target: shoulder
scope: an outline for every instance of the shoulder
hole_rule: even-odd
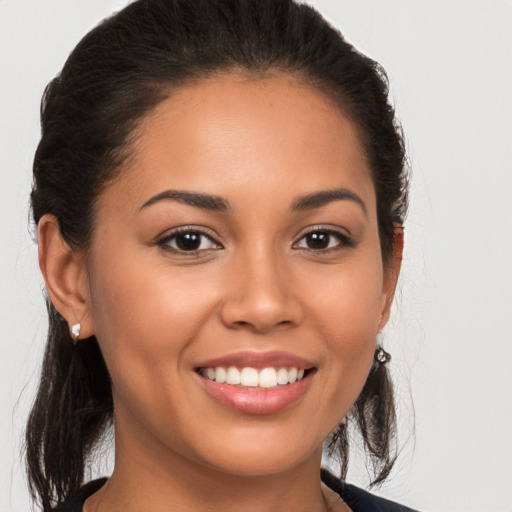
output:
[[[342,482],[328,471],[322,468],[322,481],[340,496],[351,509],[355,512],[415,512],[413,509],[370,493],[353,485]]]
[[[69,500],[59,506],[54,512],[82,512],[84,504],[88,497],[92,495],[104,485],[107,480],[106,478],[101,478],[90,482],[81,487],[77,493],[72,496]]]

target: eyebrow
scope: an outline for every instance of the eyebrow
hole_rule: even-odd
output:
[[[139,211],[156,203],[165,200],[174,200],[192,206],[212,211],[225,212],[230,209],[230,205],[227,200],[219,196],[202,193],[176,190],[165,190],[152,197],[148,200],[140,207]],[[302,211],[321,207],[338,200],[348,200],[354,202],[360,206],[366,216],[367,210],[364,202],[356,193],[344,188],[336,188],[338,189],[325,190],[305,195],[300,197],[292,204],[292,211]]]
[[[299,211],[312,209],[324,206],[333,201],[342,200],[346,200],[351,201],[360,206],[366,217],[367,215],[367,209],[363,200],[356,194],[349,189],[341,188],[326,190],[313,193],[299,197],[294,203],[292,207],[293,211]]]
[[[203,193],[175,190],[166,190],[157,194],[149,199],[140,207],[139,211],[156,203],[165,200],[173,200],[192,206],[208,210],[222,212],[228,211],[230,207],[229,203],[224,198],[217,196]]]

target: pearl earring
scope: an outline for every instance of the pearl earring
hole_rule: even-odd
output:
[[[80,335],[81,324],[79,323],[75,323],[71,328],[71,334],[73,338],[75,345]]]

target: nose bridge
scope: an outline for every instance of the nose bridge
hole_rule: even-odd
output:
[[[259,332],[266,332],[279,325],[293,325],[299,321],[301,315],[300,306],[294,293],[290,270],[279,251],[270,243],[266,244],[260,243],[251,245],[240,251],[235,255],[229,278],[228,292],[225,297],[222,310],[223,321],[231,327],[247,326]]]

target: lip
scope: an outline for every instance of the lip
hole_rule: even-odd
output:
[[[308,371],[302,380],[292,383],[268,389],[244,387],[216,382],[203,377],[196,371],[197,379],[207,394],[217,402],[237,412],[248,414],[261,415],[275,414],[293,405],[303,397],[309,388],[317,371]],[[226,367],[233,366],[240,368],[249,367],[260,369],[267,367],[297,367],[298,369],[311,370],[315,368],[310,361],[290,353],[277,351],[267,352],[245,351],[203,361],[196,365],[196,369],[222,366]]]
[[[233,366],[238,368],[251,367],[259,370],[266,367],[294,367],[305,370],[313,368],[315,366],[312,362],[288,352],[278,351],[269,351],[265,352],[259,351],[244,351],[235,353],[208,360],[202,361],[195,365],[196,368],[226,367]]]

